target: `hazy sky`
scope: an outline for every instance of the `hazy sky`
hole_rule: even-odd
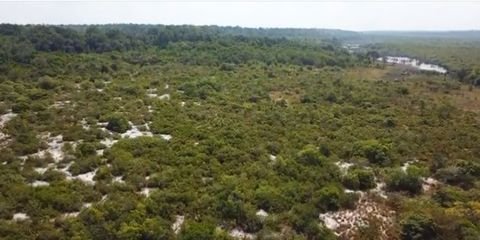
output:
[[[0,23],[71,24],[134,23],[171,24],[220,25],[255,27],[292,27],[315,28],[332,28],[352,30],[468,30],[475,29],[480,30],[480,0],[465,1],[427,0],[422,1],[404,0],[379,0],[361,1],[357,0],[341,1],[247,1],[243,2],[233,1],[108,1],[32,1],[25,2],[17,1],[0,1]]]

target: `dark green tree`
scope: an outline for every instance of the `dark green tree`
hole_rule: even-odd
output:
[[[420,214],[412,214],[405,219],[401,221],[401,238],[404,240],[422,240],[437,239],[437,234],[435,225],[433,221],[430,217]]]

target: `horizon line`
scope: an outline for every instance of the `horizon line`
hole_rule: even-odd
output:
[[[367,32],[480,32],[480,29],[443,29],[439,30],[439,29],[434,30],[430,29],[380,29],[358,30],[335,28],[309,27],[287,26],[254,26],[229,25],[213,24],[198,24],[188,23],[176,24],[154,23],[146,23],[124,22],[100,23],[20,23],[4,22],[0,22],[0,25],[14,25],[25,26],[29,25],[38,26],[95,26],[118,25],[139,25],[162,26],[187,26],[210,27],[224,27],[252,29],[286,29],[309,30],[335,30],[355,32],[360,32],[358,33]]]

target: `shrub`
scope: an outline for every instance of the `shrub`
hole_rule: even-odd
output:
[[[435,229],[435,225],[433,221],[430,217],[423,215],[418,214],[414,214],[401,221],[401,238],[404,240],[421,240],[436,239],[437,235]]]
[[[362,141],[356,144],[354,151],[355,154],[362,156],[368,159],[370,163],[384,166],[389,164],[390,160],[388,156],[388,152],[389,148],[385,145],[382,144],[376,140],[365,140],[367,141]]]
[[[389,174],[387,178],[387,186],[390,190],[401,191],[406,191],[412,194],[416,194],[421,192],[422,188],[422,182],[420,172],[413,169],[419,169],[414,166],[410,166],[406,172],[400,169],[396,169]],[[409,169],[412,168],[412,170]]]
[[[344,194],[342,190],[336,186],[332,185],[331,185],[324,187],[319,191],[314,194],[314,198],[317,206],[324,211],[334,211],[339,209],[341,205],[341,201],[343,197]]]
[[[180,240],[214,240],[215,225],[205,222],[201,222],[187,221],[180,235]]]
[[[459,229],[459,239],[466,240],[475,240],[480,239],[480,229],[473,224],[472,222],[468,221],[465,220],[464,222],[460,224]]]
[[[225,71],[234,71],[235,69],[235,64],[227,63],[222,63],[220,67],[220,70]]]
[[[50,77],[46,76],[39,78],[38,86],[43,89],[47,90],[51,90],[57,87],[58,83],[53,79]]]
[[[191,82],[187,82],[183,84],[178,88],[183,91],[184,91],[185,95],[194,98],[198,98],[205,99],[209,96],[212,95],[221,90],[221,86],[218,81],[215,81],[211,79],[203,79]]]
[[[159,218],[149,218],[144,221],[143,226],[142,235],[142,239],[151,240],[164,240],[171,239],[173,238],[172,233],[170,226],[167,221],[164,220]]]
[[[96,153],[96,148],[94,144],[90,143],[81,143],[78,147],[78,149],[82,156],[86,156],[95,155]]]
[[[326,161],[324,157],[320,155],[318,151],[314,146],[310,145],[308,145],[301,151],[297,154],[297,161],[303,164],[308,165],[320,165],[324,163]]]
[[[16,113],[20,113],[28,111],[30,108],[30,106],[31,104],[25,100],[21,99],[23,100],[20,100],[16,103],[12,105],[12,112]]]
[[[457,187],[446,186],[436,191],[432,198],[442,206],[445,207],[453,207],[456,202],[466,202],[468,198],[466,192],[462,191],[463,190]]]
[[[5,104],[2,102],[0,102],[0,115],[2,115],[6,113],[7,113],[7,108],[6,104]]]
[[[392,128],[396,126],[396,123],[394,119],[390,117],[385,119],[383,125],[384,123],[384,126],[388,128]]]
[[[291,209],[290,214],[292,214],[290,220],[294,220],[292,223],[293,227],[298,231],[300,231],[306,226],[306,222],[310,220],[316,220],[318,216],[317,211],[313,205],[309,204],[294,204]]]
[[[398,93],[402,95],[408,95],[409,93],[409,89],[406,87],[399,87],[397,90]]]
[[[279,212],[283,210],[288,209],[288,204],[286,200],[278,189],[270,186],[260,186],[255,192],[255,197],[257,204],[261,209],[265,209],[267,211],[272,211]]]
[[[474,181],[474,177],[468,173],[468,172],[465,168],[457,166],[449,166],[444,168],[438,169],[436,173],[435,174],[436,178],[443,182],[453,185],[456,185],[467,188],[472,186]]]
[[[108,123],[106,127],[109,130],[120,133],[123,133],[130,129],[131,127],[128,121],[125,117],[118,115],[113,115],[108,118]]]
[[[359,169],[354,169],[350,171],[349,171],[345,177],[344,175],[343,181],[344,185],[348,188],[354,190],[366,190],[375,187],[375,177],[372,171],[371,170]]]

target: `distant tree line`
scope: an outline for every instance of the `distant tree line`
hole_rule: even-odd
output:
[[[216,64],[239,64],[254,61],[270,63],[291,63],[300,65],[313,66],[337,65],[344,66],[349,64],[348,55],[345,51],[338,47],[339,41],[332,36],[339,34],[348,36],[349,33],[337,30],[293,29],[257,29],[234,27],[201,26],[129,25],[76,25],[68,26],[0,24],[0,43],[2,47],[0,51],[0,63],[30,63],[37,52],[88,53],[98,53],[118,51],[140,51],[151,48],[173,50],[172,54],[181,53],[178,57],[182,63],[190,63],[197,64],[207,61]],[[343,61],[336,61],[339,57]],[[186,48],[190,51],[182,51]]]

